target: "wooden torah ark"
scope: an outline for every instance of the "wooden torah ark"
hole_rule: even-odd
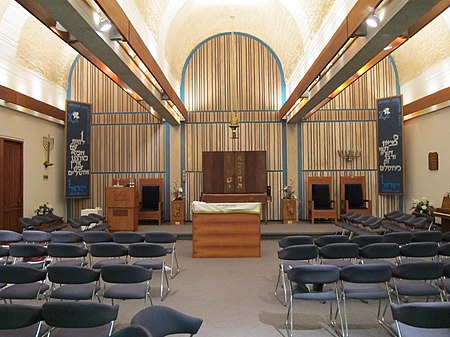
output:
[[[193,258],[213,258],[256,257],[261,257],[260,238],[260,214],[236,213],[218,213],[214,214],[194,213],[192,221],[193,227],[192,232]]]

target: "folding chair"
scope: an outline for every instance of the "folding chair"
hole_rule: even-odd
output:
[[[349,241],[349,237],[345,235],[324,235],[315,239],[314,242],[319,248],[328,244],[335,243],[348,243]]]
[[[343,323],[340,306],[340,300],[338,288],[338,283],[340,276],[338,267],[331,265],[304,265],[293,267],[287,271],[287,275],[291,290],[288,305],[286,324],[286,328],[289,336],[292,337],[294,332],[294,302],[301,300],[308,301],[330,301],[330,309],[329,313],[330,323],[334,330],[341,336],[343,332]],[[307,292],[303,286],[298,285],[318,284],[333,285],[329,289],[325,288],[317,292],[309,288]],[[337,301],[337,307],[333,318],[333,301]],[[340,332],[337,327],[336,322],[338,314],[340,319]]]
[[[358,256],[359,250],[359,246],[355,243],[332,243],[319,248],[319,256],[321,264],[329,264],[334,265],[340,268],[351,264],[355,261]]]
[[[191,337],[198,332],[203,322],[203,319],[187,315],[174,309],[163,306],[151,306],[140,311],[131,319],[131,325],[139,325],[145,327],[150,333],[152,337],[163,337],[175,334],[190,334]]]
[[[450,302],[431,302],[429,303],[408,303],[399,305],[397,304],[391,304],[392,315],[395,322],[392,329],[397,336],[402,337],[417,337],[421,336],[434,337],[446,337],[450,336]]]
[[[141,234],[136,232],[128,231],[118,231],[120,232],[116,232],[112,233],[112,237],[114,242],[122,244],[128,244],[142,242],[144,241],[144,236]]]
[[[164,246],[166,248],[167,254],[171,256],[171,265],[165,268],[170,268],[170,275],[172,279],[179,273],[180,269],[178,259],[176,253],[176,248],[177,236],[174,234],[166,232],[146,232],[145,235],[145,242],[157,244]]]
[[[30,243],[16,243],[9,246],[9,254],[13,259],[13,264],[31,266],[38,269],[43,269],[48,261],[47,259],[48,255],[47,248],[38,244]]]
[[[42,323],[42,310],[40,307],[27,305],[15,304],[0,304],[0,334],[2,337],[17,336],[33,336],[38,337],[40,334]]]
[[[148,330],[144,327],[140,325],[132,325],[124,328],[119,331],[115,332],[112,336],[113,337],[153,337]]]
[[[45,294],[49,287],[45,282],[47,272],[41,269],[37,269],[29,266],[21,265],[4,265],[0,267],[0,283],[4,283],[9,285],[0,289],[0,298],[6,302],[8,299],[11,304],[13,300],[33,300],[38,301],[40,296]]]
[[[394,265],[396,262],[400,254],[400,250],[399,245],[395,243],[390,243],[382,242],[380,243],[376,243],[370,244],[360,248],[359,252],[359,256],[362,264],[381,264]]]
[[[303,235],[293,235],[289,236],[286,236],[281,239],[278,242],[278,247],[283,248],[294,245],[311,244],[314,244],[314,240],[311,236]]]
[[[117,243],[113,242],[99,242],[91,244],[89,248],[90,264],[93,269],[100,269],[104,266],[109,265],[126,264],[128,261],[128,251],[127,247]],[[95,258],[99,258],[99,260],[95,260]]]
[[[64,265],[79,266],[83,267],[87,265],[86,258],[88,254],[88,249],[72,243],[50,243],[47,248],[48,256],[52,259],[51,264],[54,265]]]
[[[86,302],[45,302],[42,307],[42,316],[45,322],[50,328],[46,337],[53,335],[54,328],[58,328],[54,331],[58,337],[63,337],[67,335],[75,336],[79,335],[100,337],[107,336],[111,336],[114,328],[115,320],[117,319],[119,307],[118,305],[108,305],[100,303]]]

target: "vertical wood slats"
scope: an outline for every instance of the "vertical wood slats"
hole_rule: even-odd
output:
[[[384,59],[316,113],[302,123],[302,172],[303,186],[307,186],[307,176],[331,176],[333,180],[334,196],[338,210],[340,206],[339,176],[348,175],[364,175],[366,179],[366,197],[372,200],[373,215],[382,215],[390,211],[399,209],[399,196],[378,195],[377,186],[377,122],[376,99],[395,95],[396,91],[394,70],[388,59]],[[338,149],[349,150],[361,150],[361,157],[349,162],[338,156]],[[303,203],[301,217],[307,219],[307,203]],[[302,192],[302,199],[307,201],[307,192],[305,188]]]
[[[91,144],[91,199],[73,199],[69,200],[71,211],[70,216],[78,217],[82,209],[100,207],[106,212],[105,199],[105,188],[112,185],[112,178],[134,178],[137,182],[139,178],[165,178],[166,167],[165,146],[166,128],[154,116],[140,105],[119,87],[85,59],[81,58],[77,64],[71,80],[71,100],[92,103]]]
[[[241,34],[235,34],[234,39],[228,33],[211,39],[197,49],[186,68],[184,87],[185,105],[190,112],[188,121],[185,125],[185,160],[187,207],[200,197],[202,185],[202,151],[266,151],[268,178],[268,183],[272,189],[272,201],[269,205],[269,219],[280,219],[280,202],[284,168],[282,151],[283,135],[283,123],[278,120],[277,113],[282,103],[281,72],[275,59],[268,48],[255,39]],[[228,124],[231,119],[233,94],[237,97],[235,109],[241,124],[238,131],[239,138],[232,140]],[[231,74],[232,64],[232,50],[236,51],[236,72]],[[232,39],[235,43],[234,49],[231,45]]]

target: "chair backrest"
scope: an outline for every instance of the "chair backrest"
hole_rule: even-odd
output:
[[[359,251],[359,246],[355,243],[332,243],[319,248],[319,257],[327,259],[344,259],[357,258]]]
[[[112,337],[153,337],[148,330],[144,327],[140,325],[130,325],[132,326],[128,326],[113,334]]]
[[[72,243],[50,243],[47,248],[48,254],[50,257],[61,258],[69,258],[86,257],[88,253],[88,249],[77,245]]]
[[[20,234],[16,232],[8,230],[0,230],[0,243],[7,243],[18,242],[22,241],[22,234]]]
[[[450,257],[450,243],[447,243],[440,246],[439,246],[438,250],[438,254],[441,256],[443,256]]]
[[[434,242],[438,243],[442,241],[442,232],[440,231],[417,231],[419,232],[414,232],[412,235],[412,242]]]
[[[146,242],[153,243],[158,243],[162,244],[175,243],[177,240],[177,235],[175,234],[170,233],[166,232],[146,232],[144,236]]]
[[[294,245],[283,248],[278,251],[278,258],[281,260],[311,260],[317,258],[318,254],[318,247],[313,244],[306,244],[304,245]]]
[[[18,258],[37,257],[47,256],[47,248],[43,246],[31,243],[16,243],[11,245],[9,250],[10,256]]]
[[[364,201],[365,189],[365,176],[340,176],[340,182],[341,200],[343,201],[348,200],[350,209],[355,208],[361,208],[364,204],[363,199]]]
[[[98,281],[100,277],[100,271],[88,268],[77,266],[73,266],[56,265],[47,267],[48,279],[52,282],[58,284],[82,284],[94,282]]]
[[[142,186],[142,197],[141,195],[142,200],[141,209],[144,210],[156,211],[159,207],[160,195],[160,186]]]
[[[443,276],[444,266],[442,262],[435,261],[427,262],[421,262],[414,262],[397,265],[392,268],[392,276],[402,279],[413,280],[433,280],[438,279]]]
[[[203,319],[187,315],[174,309],[163,306],[151,306],[140,311],[132,318],[131,323],[133,325],[140,325],[145,327],[150,332],[152,337],[162,337],[174,334],[182,334],[184,333],[193,335],[198,332],[203,322]]]
[[[400,305],[392,303],[391,306],[393,319],[403,323],[414,327],[435,329],[438,328],[450,328],[450,302],[418,302],[414,303],[405,303]],[[445,336],[449,336],[450,331],[448,331]]]
[[[33,306],[29,305],[15,304],[0,304],[0,330],[14,329],[18,329],[27,327],[35,324],[41,322],[42,318],[42,311],[41,307]]]
[[[143,267],[134,265],[127,265],[109,265],[101,267],[101,277],[105,282],[112,283],[123,283],[127,284],[143,282],[149,281],[152,277],[152,270],[147,269]]]
[[[142,243],[133,243],[128,246],[128,250],[129,256],[139,258],[153,258],[162,257],[166,256],[167,252],[166,248],[161,245],[150,243],[144,242]]]
[[[398,244],[394,243],[373,243],[360,248],[359,254],[361,258],[374,259],[379,259],[394,258],[398,257],[400,253],[400,249]]]
[[[86,231],[81,233],[83,240],[86,244],[90,244],[102,242],[112,242],[113,240],[112,236],[110,233],[103,231]]]
[[[351,265],[344,267],[340,270],[340,276],[341,280],[348,282],[355,283],[375,283],[388,282],[391,277],[391,268],[389,265],[381,264],[360,264],[356,265]]]
[[[332,177],[330,176],[321,177],[315,176],[308,176],[308,201],[314,201],[314,208],[325,208],[330,207],[331,194],[333,189],[332,186]]]
[[[332,265],[301,265],[299,266],[295,266],[287,271],[287,275],[289,280],[296,283],[307,284],[326,284],[336,282],[340,279],[339,267]]]
[[[42,315],[44,320],[50,327],[67,328],[87,328],[103,326],[109,323],[113,324],[113,323],[117,318],[119,307],[118,305],[109,305],[101,303],[89,302],[53,302],[47,302],[42,305]]]
[[[353,237],[350,241],[350,242],[358,244],[361,247],[363,247],[370,244],[377,243],[381,243],[383,239],[383,236],[379,235],[361,235],[359,236]]]
[[[408,244],[401,247],[400,248],[400,255],[406,257],[433,257],[437,255],[438,253],[438,244],[434,242],[413,242]]]
[[[121,232],[116,232],[112,233],[112,237],[114,242],[119,243],[126,244],[139,242],[143,242],[145,237],[141,234],[136,232],[128,231],[119,231]]]
[[[390,243],[396,243],[400,245],[402,245],[410,243],[412,238],[412,234],[413,233],[404,231],[405,232],[395,232],[387,233],[383,235],[383,242]]]
[[[43,243],[50,242],[51,240],[51,234],[47,232],[38,230],[27,230],[22,233],[22,239],[24,242],[35,243]]]
[[[344,235],[324,235],[319,237],[314,240],[315,244],[320,247],[328,244],[335,243],[345,243],[349,242],[349,240],[348,236]]]
[[[45,270],[34,268],[29,266],[17,265],[0,265],[0,283],[23,284],[36,282],[45,280],[47,273]]]
[[[128,255],[128,248],[118,243],[112,242],[97,242],[99,243],[94,243],[90,245],[89,251],[91,255],[91,256],[98,257],[122,257]]]
[[[313,238],[311,236],[301,235],[290,235],[292,236],[288,236],[284,237],[278,241],[278,244],[280,248],[284,248],[292,245],[313,244],[314,242]]]
[[[54,243],[78,243],[83,242],[83,237],[79,234],[74,232],[66,231],[53,231],[55,232],[51,232],[51,242]]]

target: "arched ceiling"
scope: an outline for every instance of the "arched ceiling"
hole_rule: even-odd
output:
[[[214,35],[234,30],[254,36],[269,46],[279,59],[284,72],[289,94],[301,80],[356,3],[364,2],[359,0],[160,0],[115,0],[122,8],[174,89],[178,93],[183,67],[191,51],[201,42]],[[0,38],[6,42],[5,49],[0,52],[0,65],[6,64],[3,69],[23,68],[53,84],[58,88],[67,89],[70,67],[77,54],[71,47],[52,32],[23,8],[17,3],[27,3],[23,0],[2,0],[0,4]],[[447,62],[450,57],[450,9],[448,8],[420,32],[411,38],[392,54],[397,66],[401,84],[411,80],[434,66]],[[97,8],[101,0],[84,0],[89,6]],[[53,0],[37,0],[42,4]],[[8,85],[3,79],[0,85]],[[445,0],[439,3],[449,3]]]

